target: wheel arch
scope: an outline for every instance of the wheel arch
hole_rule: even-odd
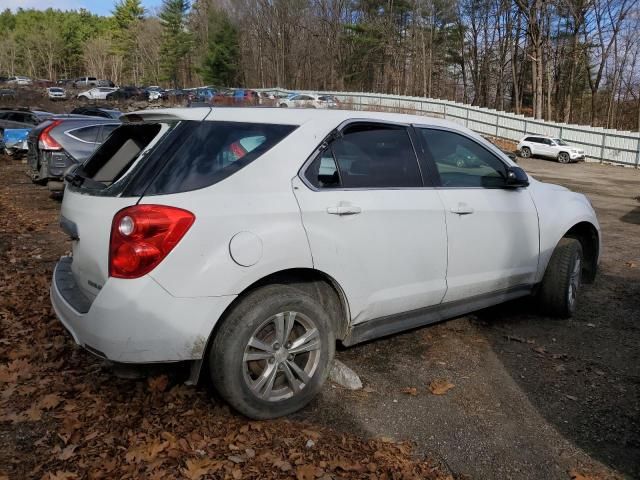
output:
[[[319,270],[307,267],[303,268],[291,268],[271,273],[254,282],[243,290],[227,307],[217,321],[209,335],[202,360],[206,365],[206,359],[217,331],[231,311],[245,298],[247,294],[261,287],[268,285],[285,285],[294,287],[317,299],[328,312],[334,324],[336,339],[341,340],[348,335],[350,324],[350,313],[347,297],[337,281],[329,275]],[[198,365],[196,373],[192,372],[192,381],[196,381],[200,374],[200,365]]]
[[[572,226],[561,238],[573,238],[579,241],[582,247],[584,258],[584,265],[583,278],[586,283],[591,283],[595,280],[600,250],[600,239],[599,232],[595,225],[587,221],[581,221]]]

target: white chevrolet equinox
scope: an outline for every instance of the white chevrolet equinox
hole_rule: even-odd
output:
[[[547,314],[568,318],[574,311],[581,282],[594,280],[600,249],[600,229],[593,209],[585,196],[531,179],[496,147],[460,125],[425,117],[369,112],[266,108],[196,108],[144,111],[125,115],[124,122],[83,166],[68,175],[60,223],[73,242],[73,255],[61,258],[54,271],[51,296],[55,311],[76,342],[97,356],[122,363],[191,362],[191,382],[196,382],[204,364],[218,392],[238,411],[253,418],[271,418],[299,410],[319,392],[331,366],[337,339],[347,346],[456,316],[533,293]]]

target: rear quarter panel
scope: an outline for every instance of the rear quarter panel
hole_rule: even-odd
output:
[[[196,217],[194,224],[177,246],[150,274],[154,279],[174,296],[187,297],[237,295],[257,281],[273,273],[292,268],[313,268],[312,258],[297,202],[292,190],[291,180],[314,148],[322,139],[312,131],[300,128],[264,155],[231,176],[211,187],[184,193],[143,197],[140,203],[172,205],[193,212]],[[259,259],[253,266],[242,266],[235,262],[230,253],[230,240],[240,232],[248,232],[259,239],[260,248]]]

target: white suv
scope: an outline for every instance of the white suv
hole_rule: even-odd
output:
[[[270,418],[300,409],[319,392],[332,362],[336,339],[347,346],[463,314],[518,297],[535,294],[547,313],[564,317],[572,316],[581,282],[594,280],[600,249],[600,232],[596,216],[586,196],[532,179],[497,148],[460,125],[425,117],[369,112],[267,108],[196,108],[144,111],[123,115],[124,122],[83,166],[68,175],[60,222],[73,241],[73,255],[61,259],[54,270],[51,298],[57,315],[79,344],[95,354],[115,362],[140,363],[189,361],[194,383],[205,361],[216,389],[236,409],[253,418]]]
[[[117,88],[109,87],[96,87],[89,90],[79,93],[76,97],[80,100],[105,100],[109,95],[118,90]]]
[[[572,146],[562,139],[555,138],[536,135],[531,135],[523,138],[517,145],[517,150],[523,158],[528,158],[534,156],[538,156],[556,159],[560,163],[565,163],[576,162],[585,158],[585,154],[584,150]]]

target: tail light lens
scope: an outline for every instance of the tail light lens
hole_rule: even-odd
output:
[[[56,120],[51,122],[48,126],[43,129],[39,136],[38,141],[38,147],[43,150],[61,150],[62,146],[50,135],[50,131],[57,126],[63,122],[60,120]]]
[[[109,273],[111,277],[130,279],[141,277],[155,268],[169,253],[178,243],[193,224],[195,217],[191,212],[178,208],[160,205],[136,205],[119,211],[115,216],[112,225],[110,241],[109,264]]]

